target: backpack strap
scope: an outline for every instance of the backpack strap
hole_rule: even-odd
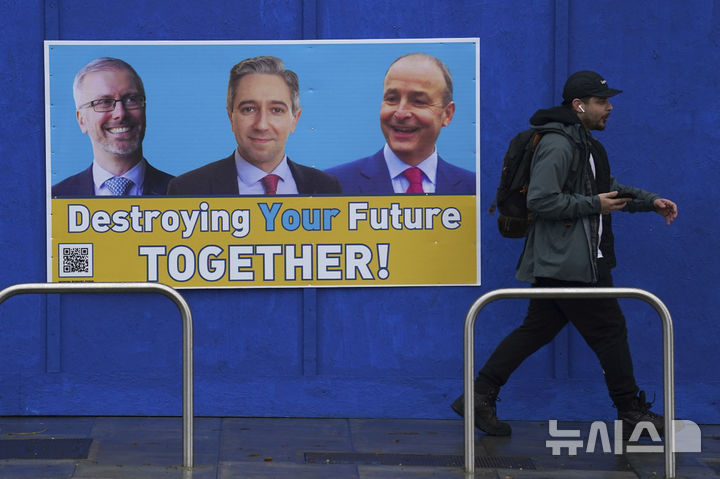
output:
[[[582,170],[582,163],[580,159],[580,154],[581,148],[578,142],[562,129],[547,129],[537,133],[535,138],[533,140],[533,150],[535,148],[544,134],[549,133],[556,133],[565,137],[573,148],[573,160],[571,164],[570,170],[564,186],[563,187],[563,191],[570,190],[569,186],[577,177]]]
[[[546,132],[538,132],[534,135],[532,143],[532,149],[535,150],[538,144]]]

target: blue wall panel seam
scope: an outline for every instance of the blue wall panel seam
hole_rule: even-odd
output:
[[[317,35],[318,31],[317,27],[318,23],[317,12],[317,0],[302,0],[302,39],[308,40],[317,39]]]
[[[60,0],[45,0],[43,7],[44,11],[44,40],[59,40],[59,4]]]
[[[555,95],[567,76],[568,72],[569,48],[569,10],[570,6],[568,0],[556,0],[554,15],[554,37],[553,60],[554,67],[551,92]],[[554,378],[559,379],[567,379],[570,375],[569,326],[566,326],[555,338],[553,344],[553,358]],[[554,96],[550,104],[557,104]]]
[[[62,352],[61,319],[61,296],[54,294],[50,295],[46,294],[40,299],[44,302],[45,340],[45,365],[46,373],[57,373],[61,372],[62,366],[61,362]],[[43,3],[44,20],[43,27],[44,40],[59,40],[59,12],[60,8],[59,4],[60,0],[45,0]]]
[[[317,307],[317,293],[315,288],[304,288],[302,294],[303,299],[302,322],[302,340],[303,376],[312,376],[317,374],[317,332],[318,328]]]
[[[46,373],[56,373],[61,372],[62,368],[61,358],[62,354],[61,307],[61,296],[56,294],[44,295],[45,306],[44,310],[45,316],[45,329]]]

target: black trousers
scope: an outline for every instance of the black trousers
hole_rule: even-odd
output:
[[[476,387],[479,392],[488,385],[503,386],[515,369],[527,358],[544,345],[550,342],[568,322],[573,324],[599,359],[610,396],[618,409],[627,409],[638,392],[627,337],[626,321],[617,300],[613,298],[587,299],[531,299],[526,317],[522,325],[513,331],[500,343],[479,372]],[[613,283],[610,270],[601,259],[598,264],[599,280],[596,284],[569,282],[546,278],[537,278],[532,287],[611,287]]]

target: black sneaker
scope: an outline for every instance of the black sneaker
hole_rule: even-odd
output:
[[[493,388],[487,394],[474,393],[474,416],[475,426],[489,435],[496,436],[511,436],[511,427],[509,424],[499,421],[496,414],[496,402],[499,388]],[[464,395],[460,395],[450,406],[459,416],[464,417]]]
[[[623,440],[628,440],[638,423],[643,422],[648,422],[652,424],[661,437],[664,435],[664,417],[649,410],[653,403],[646,402],[645,391],[640,391],[638,397],[634,398],[630,408],[626,410],[622,410],[618,409],[618,419],[623,420]],[[649,437],[646,428],[641,436]]]

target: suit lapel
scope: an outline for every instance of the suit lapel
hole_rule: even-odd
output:
[[[83,171],[79,180],[77,184],[76,192],[72,193],[80,196],[94,196],[95,194],[93,173],[92,172],[92,163],[90,167]]]
[[[302,170],[297,164],[291,161],[288,156],[287,163],[290,170],[294,180],[299,194],[310,194],[314,193],[313,186]]]
[[[372,156],[361,168],[360,173],[363,180],[361,185],[362,193],[373,194],[382,194],[389,195],[394,193],[391,178],[384,157],[383,149]]]
[[[453,191],[457,184],[461,182],[462,178],[453,175],[447,165],[448,165],[438,154],[438,161],[436,175],[436,194],[447,194]]]
[[[146,165],[145,176],[143,184],[143,195],[165,195],[165,191],[160,192],[158,189],[160,178],[159,171],[154,168],[146,161]]]
[[[231,195],[235,196],[239,195],[239,191],[237,175],[237,170],[235,162],[234,151],[230,156],[222,160],[221,164],[219,166],[219,175],[213,175],[212,182],[212,186],[213,194],[226,195]]]

